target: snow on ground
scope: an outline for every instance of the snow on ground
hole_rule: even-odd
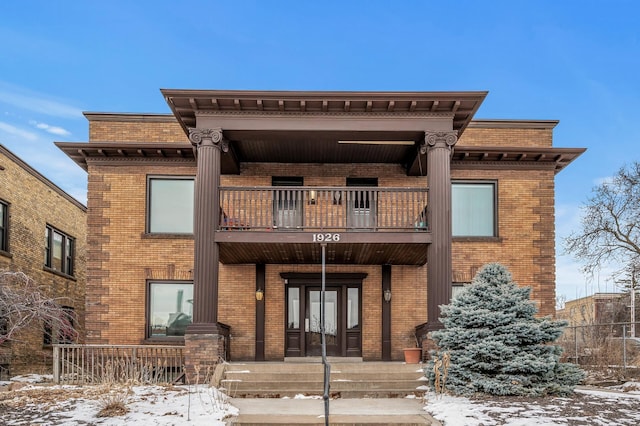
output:
[[[640,387],[630,386],[635,390],[627,392],[607,388],[599,389],[577,389],[574,395],[566,397],[547,397],[539,398],[486,396],[477,398],[456,397],[447,395],[439,396],[431,392],[426,395],[424,410],[447,426],[481,426],[498,425],[516,426],[595,425],[609,426],[618,425],[640,425]],[[630,387],[624,385],[619,388]]]
[[[180,425],[186,423],[193,425],[223,426],[225,418],[237,415],[237,409],[229,404],[226,396],[215,389],[204,385],[192,386],[137,386],[129,387],[121,385],[101,386],[57,386],[37,384],[31,384],[31,380],[11,380],[17,383],[27,383],[14,390],[0,391],[0,424],[12,426],[37,424],[58,425],[103,425],[107,426],[124,425]],[[111,417],[98,417],[98,413],[110,402],[122,401],[128,410],[127,414]]]
[[[225,395],[208,386],[137,386],[129,387],[121,385],[102,386],[53,386],[49,376],[23,376],[12,378],[9,386],[0,384],[0,424],[14,426],[38,424],[55,425],[99,425],[112,426],[133,424],[138,425],[224,425],[224,419],[238,414],[237,409],[229,404]],[[426,394],[424,409],[446,426],[482,426],[497,425],[520,426],[538,425],[543,426],[570,425],[640,425],[640,382],[629,382],[622,385],[609,388],[580,388],[572,396],[537,398],[484,396],[471,398],[435,395],[432,391]],[[128,410],[126,414],[109,417],[96,417],[109,401],[122,401]],[[298,394],[294,399],[305,399],[310,397]]]

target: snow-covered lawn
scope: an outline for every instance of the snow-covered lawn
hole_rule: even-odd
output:
[[[622,425],[640,425],[640,382],[629,382],[622,386],[602,389],[577,389],[574,395],[567,397],[548,397],[540,398],[484,396],[470,399],[445,395],[437,396],[432,393],[427,394],[425,410],[446,425],[465,426],[481,425],[485,426],[494,425],[525,426],[533,425],[540,426],[563,425],[601,425],[605,426]]]
[[[26,383],[15,390],[0,390],[0,425],[29,425],[36,424],[59,425],[176,425],[186,424],[219,426],[224,424],[224,419],[237,414],[237,409],[229,405],[226,396],[215,389],[204,385],[190,386],[126,386],[120,385],[102,386],[56,386],[42,384],[42,376],[14,377],[11,382]],[[101,410],[111,402],[122,402],[128,413],[111,417],[97,417]]]
[[[45,424],[50,425],[178,425],[186,424],[201,425],[224,425],[224,419],[237,414],[237,410],[228,403],[226,397],[213,388],[202,386],[131,386],[52,386],[48,376],[33,376],[15,377],[9,382],[0,382],[0,424],[13,425]],[[447,426],[480,425],[508,425],[512,426],[541,425],[640,425],[640,382],[629,382],[623,386],[598,389],[580,389],[571,397],[522,398],[489,396],[473,398],[443,396],[427,393],[424,409]],[[110,417],[98,417],[98,413],[110,402],[122,401],[128,410],[126,414]]]

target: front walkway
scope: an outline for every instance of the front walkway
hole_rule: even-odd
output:
[[[411,398],[388,398],[380,399],[340,399],[330,400],[329,407],[329,420],[331,425],[399,425],[428,425],[441,426],[439,422],[423,410],[424,405],[421,399]],[[324,425],[324,400],[318,399],[232,398],[230,403],[239,409],[239,417],[227,421],[228,425],[257,425],[278,424],[301,425]]]

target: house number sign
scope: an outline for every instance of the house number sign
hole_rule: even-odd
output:
[[[341,234],[339,233],[314,233],[313,236],[313,242],[339,242],[341,238]]]

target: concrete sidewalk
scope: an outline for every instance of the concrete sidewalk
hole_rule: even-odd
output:
[[[400,399],[387,398],[383,399],[339,399],[331,400],[329,404],[329,420],[331,425],[440,425],[440,423],[423,410],[423,403],[418,399]],[[253,399],[235,398],[230,401],[232,405],[239,409],[239,416],[226,422],[230,425],[324,425],[324,403],[322,399],[291,399],[259,398]]]

